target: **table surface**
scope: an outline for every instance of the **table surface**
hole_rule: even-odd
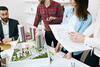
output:
[[[14,67],[12,66],[17,67],[34,67],[32,66],[37,67],[63,67],[61,66],[66,67],[89,67],[89,66],[73,58],[69,59],[62,58],[62,56],[65,54],[61,52],[54,54],[56,55],[52,57],[54,58],[51,64],[50,62],[50,58],[47,58],[35,60],[25,60],[12,62],[8,60],[12,58],[11,57],[13,53],[14,50],[13,49],[15,48],[16,44],[15,40],[14,42],[9,43],[11,44],[11,48],[2,52],[1,53],[2,58],[3,57],[7,57],[7,67]],[[50,49],[53,53],[54,51],[54,49],[50,47],[49,46],[49,51]],[[34,42],[28,42],[30,43],[34,45],[36,45],[32,43]]]

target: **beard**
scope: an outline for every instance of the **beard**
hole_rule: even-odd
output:
[[[7,22],[8,20],[8,18],[2,18],[1,17],[2,21]]]

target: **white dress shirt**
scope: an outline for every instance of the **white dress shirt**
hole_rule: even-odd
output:
[[[4,34],[4,38],[9,38],[9,22],[8,22],[5,24],[2,23],[3,32]],[[3,22],[3,21],[2,20],[2,22]]]

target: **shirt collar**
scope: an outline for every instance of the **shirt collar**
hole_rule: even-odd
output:
[[[6,24],[3,24],[4,21],[1,19],[2,26],[3,25],[8,25],[9,23],[9,19]]]

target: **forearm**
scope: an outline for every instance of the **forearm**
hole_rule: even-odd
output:
[[[38,18],[36,18],[34,24],[33,24],[36,28],[41,20]]]

